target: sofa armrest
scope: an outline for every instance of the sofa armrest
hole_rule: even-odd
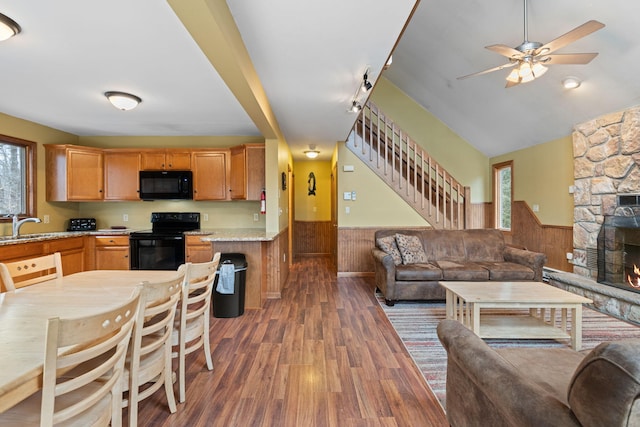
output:
[[[511,262],[527,266],[534,271],[534,281],[542,281],[543,267],[547,260],[547,258],[545,254],[517,248],[510,246],[505,246],[504,257],[505,261]]]
[[[482,420],[483,425],[531,427],[550,426],[579,426],[580,424],[567,406],[555,398],[541,387],[519,374],[519,370],[493,350],[481,339],[458,321],[450,320],[442,320],[437,327],[438,336],[447,353],[446,407],[448,421],[453,426],[465,426],[478,425],[478,420]]]
[[[396,267],[394,262],[392,256],[388,254],[376,247],[372,248],[372,254],[374,262],[375,276],[375,282],[377,287],[383,294],[388,305],[393,305],[393,301],[395,300],[395,283]]]

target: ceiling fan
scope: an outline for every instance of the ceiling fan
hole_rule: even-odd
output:
[[[562,64],[587,64],[596,57],[599,53],[551,54],[555,51],[606,26],[596,20],[591,20],[579,26],[544,45],[540,42],[528,41],[527,0],[524,0],[524,41],[518,46],[514,48],[501,44],[486,46],[485,48],[508,58],[509,63],[457,78],[460,80],[508,68],[515,67],[507,77],[506,88],[531,81],[543,75],[547,70],[547,65]]]

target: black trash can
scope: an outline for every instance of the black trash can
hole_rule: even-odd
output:
[[[213,316],[219,318],[228,318],[241,316],[244,312],[246,277],[247,264],[245,255],[240,253],[223,253],[221,255],[218,273],[214,282],[214,287],[212,296],[213,310]],[[220,275],[220,267],[224,264],[233,264],[234,268],[234,292],[231,294],[219,293],[217,289]]]

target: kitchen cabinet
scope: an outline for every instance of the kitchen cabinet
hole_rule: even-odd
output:
[[[32,242],[18,243],[0,246],[0,262],[12,262],[60,252],[62,261],[63,274],[70,274],[86,270],[85,236],[74,237]],[[0,283],[3,291],[6,290],[0,279]]]
[[[141,170],[191,170],[191,153],[187,150],[165,150],[160,149],[156,150],[148,150],[140,152],[142,156],[141,163]]]
[[[105,150],[104,155],[105,189],[104,196],[104,200],[118,201],[133,200],[140,200],[139,195],[139,175],[141,160],[141,155],[139,151]]]
[[[227,192],[228,172],[226,164],[226,159],[228,150],[214,150],[212,151],[194,151],[192,157],[193,184],[194,196],[194,200],[227,200],[228,196]]]
[[[104,177],[103,172],[103,149],[70,145],[53,145],[45,144],[46,172],[46,201],[96,201],[103,200]]]
[[[129,270],[129,238],[125,235],[110,235],[108,236],[95,236],[95,269],[100,270]]]
[[[230,148],[230,198],[233,200],[260,200],[261,191],[265,188],[265,148],[264,144],[246,144]]]
[[[185,244],[186,262],[199,263],[211,261],[213,257],[213,252],[212,247],[210,242],[203,242],[201,239],[202,235],[187,235],[185,240]]]

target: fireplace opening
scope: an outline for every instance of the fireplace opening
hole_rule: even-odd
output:
[[[640,216],[609,216],[605,219],[598,237],[598,282],[604,284],[635,292],[640,293]]]

